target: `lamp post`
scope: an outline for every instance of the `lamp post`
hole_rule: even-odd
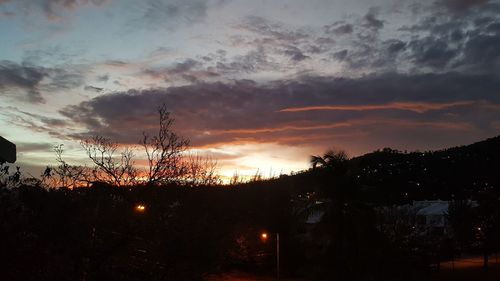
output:
[[[280,238],[279,233],[275,233],[276,237],[276,276],[278,281],[280,281]],[[261,234],[261,237],[265,242],[268,238],[268,233],[265,232]]]

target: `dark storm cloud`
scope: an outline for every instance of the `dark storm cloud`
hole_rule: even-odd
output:
[[[353,35],[355,35],[351,41],[340,41],[341,48],[331,48],[330,58],[343,63],[347,70],[362,71],[366,73],[399,71],[408,72],[436,72],[440,73],[452,71],[467,73],[486,74],[500,71],[500,4],[487,3],[483,5],[474,5],[474,10],[464,11],[458,16],[452,13],[445,13],[441,10],[437,9],[427,12],[420,21],[411,26],[403,26],[399,28],[398,36],[382,38],[378,29],[384,27],[384,22],[380,19],[376,9],[372,9],[360,20],[354,20],[357,24],[353,25]]]
[[[256,36],[252,40],[240,35],[232,37],[233,43],[237,45],[247,45],[256,49],[246,55],[250,61],[258,62],[255,59],[270,67],[269,62],[268,55],[282,55],[288,58],[291,62],[296,63],[311,58],[306,52],[320,53],[324,47],[317,43],[310,42],[314,39],[307,31],[300,28],[291,28],[282,23],[272,21],[261,17],[253,16],[249,16],[240,24],[236,28],[253,33]],[[256,52],[263,53],[259,56]],[[255,69],[255,63],[251,68]],[[239,60],[244,59],[240,56]],[[262,68],[267,69],[267,67]]]
[[[472,7],[477,6],[483,5],[491,1],[489,0],[440,0],[436,2],[439,3],[437,4],[443,5],[449,9],[457,12],[463,11]]]
[[[304,54],[299,48],[292,46],[288,46],[284,53],[286,55],[293,61],[299,62],[300,61],[310,58],[310,57]]]
[[[178,1],[170,3],[172,1],[164,1],[152,0],[148,2],[148,7],[147,7],[142,20],[148,22],[153,27],[161,27],[165,22],[182,21],[189,23],[197,22],[206,16],[206,11],[207,7],[205,1],[194,0],[182,1]]]
[[[65,129],[74,130],[71,126],[71,122],[68,123],[66,119],[56,118],[33,113],[11,106],[6,107],[0,107],[0,114],[13,126],[21,127],[33,132],[43,133],[62,139],[68,139],[65,133]]]
[[[15,16],[15,13],[13,12],[5,11],[1,11],[0,14],[0,18],[4,17],[6,18]]]
[[[250,16],[245,19],[245,21],[237,27],[253,32],[271,40],[284,43],[296,43],[300,41],[309,37],[306,31],[287,28],[284,24],[271,21],[267,19],[260,17],[254,16]]]
[[[14,96],[21,100],[26,100],[33,103],[41,103],[45,101],[41,93],[44,91],[65,90],[77,87],[83,85],[83,74],[79,71],[75,69],[49,68],[32,65],[24,63],[20,64],[8,61],[0,61],[0,87],[4,95]],[[23,93],[20,96],[19,92]]]
[[[477,30],[468,34],[468,39],[463,48],[463,58],[462,65],[470,66],[472,68],[477,72],[484,72],[484,71],[493,73],[500,70],[500,30],[497,28],[500,23],[500,18],[498,22],[492,23],[483,30]]]
[[[53,91],[68,90],[79,87],[84,84],[84,74],[82,70],[77,69],[73,66],[66,66],[63,68],[50,68],[48,72],[50,80],[46,83],[42,83],[41,86],[44,90],[49,91]]]
[[[364,16],[353,16],[350,20],[338,21],[324,26],[319,30],[313,30],[310,26],[294,27],[262,17],[252,16],[248,17],[236,28],[249,32],[255,35],[246,37],[242,35],[232,36],[233,45],[240,46],[259,48],[260,52],[265,52],[266,58],[284,56],[288,58],[285,62],[298,63],[308,59],[317,60],[323,60],[329,57],[343,62],[351,68],[357,69],[370,67],[375,64],[381,65],[380,58],[369,58],[378,51],[379,32],[384,26],[384,20],[379,18],[379,9],[371,7]],[[276,70],[286,70],[288,66],[281,60]],[[348,54],[344,50],[348,50]]]
[[[129,64],[128,63],[122,60],[107,60],[102,64],[115,67],[125,67]]]
[[[494,75],[467,76],[455,73],[442,74],[410,75],[390,74],[353,79],[329,77],[305,77],[292,81],[283,80],[262,84],[246,80],[239,80],[232,83],[200,83],[188,86],[138,91],[133,90],[100,96],[88,101],[64,108],[60,113],[74,122],[85,127],[87,132],[73,137],[83,137],[96,134],[110,136],[123,142],[136,143],[141,132],[153,129],[156,123],[155,107],[164,102],[176,118],[176,130],[190,138],[193,144],[197,146],[250,141],[255,142],[277,142],[285,144],[312,144],[319,140],[326,141],[334,137],[352,135],[362,127],[372,134],[376,134],[373,128],[378,128],[386,132],[391,130],[396,133],[404,129],[421,128],[421,131],[462,132],[470,131],[493,132],[492,122],[500,119],[498,108],[500,97],[497,92],[500,85],[500,79]]]
[[[41,122],[42,124],[53,128],[58,127],[63,127],[68,125],[67,121],[59,118],[54,118],[28,112],[20,110],[16,108],[17,113],[19,113],[31,118],[33,120]]]
[[[24,52],[23,61],[24,62],[35,65],[52,64],[55,62],[62,63],[70,63],[72,59],[73,59],[83,52],[82,50],[74,51],[62,48],[61,46],[53,46],[45,48],[32,50],[27,50]]]
[[[172,73],[182,73],[191,70],[196,67],[201,65],[201,63],[193,59],[186,59],[185,61],[178,63],[171,69]]]
[[[348,50],[344,49],[344,50],[333,53],[332,57],[333,56],[336,59],[340,61],[341,61],[345,60],[348,54]]]
[[[312,41],[309,45],[307,45],[305,49],[310,53],[313,54],[320,54],[325,53],[329,51],[331,51],[332,47],[334,47],[336,42],[333,38],[329,37],[325,37],[321,36],[313,40]]]
[[[374,72],[377,71],[393,71],[392,68],[396,59],[395,53],[389,54],[390,50],[394,50],[397,46],[389,48],[380,36],[380,31],[384,28],[385,20],[381,19],[379,8],[372,7],[362,16],[352,16],[350,20],[338,21],[332,24],[324,26],[323,29],[325,36],[322,38],[329,38],[333,37],[337,39],[336,44],[329,44],[323,50],[332,59],[343,63],[348,70]],[[396,39],[384,40],[389,41],[398,41]],[[403,48],[405,43],[403,41]]]
[[[48,74],[44,68],[34,67],[21,65],[6,61],[0,61],[0,89],[4,90],[3,95],[5,90],[12,89],[20,89],[24,90],[24,96],[29,102],[36,103],[45,102],[39,91],[38,87],[44,77],[48,77]]]
[[[24,13],[42,13],[47,19],[52,20],[59,20],[64,17],[63,12],[72,11],[86,5],[90,5],[99,6],[110,0],[63,0],[65,1],[57,0],[48,0],[26,1],[22,1],[4,0],[0,1],[0,5],[12,3],[18,5]]]
[[[391,61],[395,59],[395,57],[387,57],[384,52],[385,51],[374,44],[368,44],[367,42],[368,40],[362,40],[358,41],[351,47],[346,47],[340,50],[331,53],[331,58],[334,60],[344,63],[344,64],[348,70],[361,71],[375,72],[377,69],[379,67],[385,71],[391,71],[389,68]]]
[[[235,56],[227,61],[220,61],[216,63],[215,68],[218,73],[227,75],[240,74],[248,74],[255,73],[261,71],[265,71],[272,70],[276,71],[280,70],[282,66],[271,58],[266,50],[263,46],[259,46],[252,50],[248,51],[246,54],[242,55]]]
[[[185,59],[184,61],[176,63],[168,67],[153,68],[149,68],[142,71],[142,74],[169,82],[175,82],[181,80],[192,82],[214,78],[220,75],[213,70],[212,70],[204,66],[203,62],[193,59]]]
[[[17,149],[19,153],[36,152],[49,152],[53,150],[54,144],[46,143],[36,143],[20,142],[22,143],[17,142],[16,145]]]
[[[199,56],[198,59],[199,60],[204,63],[208,63],[216,61],[227,61],[227,51],[222,49],[219,49],[214,52],[206,54],[206,55]]]
[[[102,88],[89,85],[88,85],[84,87],[84,90],[92,92],[96,92],[99,93],[103,91],[104,89]]]
[[[342,35],[352,34],[354,29],[353,25],[349,23],[345,23],[344,21],[339,21],[341,22],[336,22],[332,24],[324,26],[325,32],[329,34]]]
[[[377,30],[377,31],[383,28],[384,26],[384,21],[377,18],[379,13],[377,8],[371,8],[367,14],[363,17],[363,22],[362,26],[363,26],[370,29]]]
[[[199,23],[205,20],[208,8],[217,8],[227,3],[229,1],[211,0],[148,0],[146,1],[139,1],[132,6],[136,13],[140,15],[138,18],[129,22],[129,26],[133,28],[164,29],[175,29],[181,26]]]
[[[355,29],[353,34],[358,38],[353,43],[354,47],[359,44],[368,46],[371,50],[373,48],[375,43],[380,39],[380,30],[382,30],[384,26],[384,20],[379,19],[379,8],[372,7],[364,16],[356,21]],[[361,49],[367,49],[365,46]]]
[[[498,13],[493,12],[496,8],[500,13],[500,6],[489,7],[487,8],[481,9],[475,12],[464,14],[460,17],[450,17],[442,19],[435,17],[428,18],[414,28],[423,31],[430,31],[431,35],[413,39],[408,44],[411,50],[410,59],[414,60],[416,66],[431,66],[438,70],[448,70],[465,71],[475,73],[492,73],[500,69],[500,28],[500,17]],[[476,24],[471,27],[472,21]]]
[[[15,86],[23,88],[32,88],[36,86],[46,75],[47,77],[46,71],[42,68],[33,67],[29,66],[21,65],[8,61],[0,61],[0,83],[3,87],[8,86]]]
[[[27,101],[31,102],[32,103],[45,103],[45,100],[39,91],[35,90],[28,90],[26,93]]]
[[[458,49],[450,47],[449,42],[445,40],[432,37],[427,37],[409,42],[409,46],[412,51],[412,57],[416,65],[426,66],[430,66],[436,68],[443,69],[453,59],[457,57],[460,53]]]
[[[101,75],[97,77],[96,81],[101,82],[106,82],[108,81],[110,77],[109,74],[104,74],[106,75]]]
[[[157,77],[160,76],[164,76],[168,81],[167,77],[171,75],[176,75],[184,73],[192,70],[196,67],[201,66],[201,63],[193,59],[187,59],[182,62],[177,63],[172,66],[168,68],[152,69],[147,69],[143,72],[146,74]]]
[[[43,10],[47,16],[47,17],[51,18],[55,18],[59,17],[59,10],[62,9],[71,10],[75,9],[84,5],[91,4],[98,6],[102,4],[108,0],[66,0],[62,1],[58,0],[43,0],[41,1],[37,1],[39,5]]]
[[[400,40],[396,40],[390,40],[384,43],[388,44],[387,45],[387,49],[390,54],[395,54],[401,51],[403,51],[406,46],[406,43]]]

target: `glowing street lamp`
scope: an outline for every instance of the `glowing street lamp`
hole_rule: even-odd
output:
[[[276,235],[276,261],[277,271],[276,269],[277,276],[277,280],[280,281],[280,246],[279,233],[275,233]],[[267,241],[269,235],[265,232],[262,232],[260,236],[263,241]]]
[[[139,212],[144,212],[146,210],[146,206],[142,204],[137,204],[135,208],[136,211]]]

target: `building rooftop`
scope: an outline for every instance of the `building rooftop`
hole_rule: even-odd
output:
[[[16,145],[12,143],[4,138],[0,136],[0,162],[5,162],[14,163],[16,160]]]

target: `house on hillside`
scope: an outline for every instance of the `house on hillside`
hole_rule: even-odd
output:
[[[298,194],[295,198],[291,199],[294,213],[297,219],[294,229],[291,232],[295,237],[304,247],[304,256],[309,260],[313,260],[317,257],[323,256],[326,252],[331,242],[331,229],[328,224],[322,223],[324,217],[331,202],[328,198],[319,198],[315,192],[307,192],[302,194]]]
[[[413,201],[412,203],[403,205],[387,206],[379,208],[377,210],[382,219],[385,228],[393,226],[395,224],[411,226],[419,234],[429,233],[445,235],[450,233],[450,226],[448,218],[449,207],[452,201],[434,200],[424,200],[422,201]],[[474,207],[478,206],[476,202],[472,201],[471,204]]]
[[[320,223],[325,213],[327,205],[331,203],[329,199],[325,198],[319,198],[315,192],[307,192],[304,194],[300,194],[291,200],[293,207],[293,213],[295,213],[303,224],[310,225],[316,224]]]
[[[449,230],[449,225],[447,217],[450,203],[451,202],[439,200],[434,200],[432,201],[416,201],[413,203],[416,211],[416,225],[420,230],[425,231],[431,231],[437,233],[446,234]]]

